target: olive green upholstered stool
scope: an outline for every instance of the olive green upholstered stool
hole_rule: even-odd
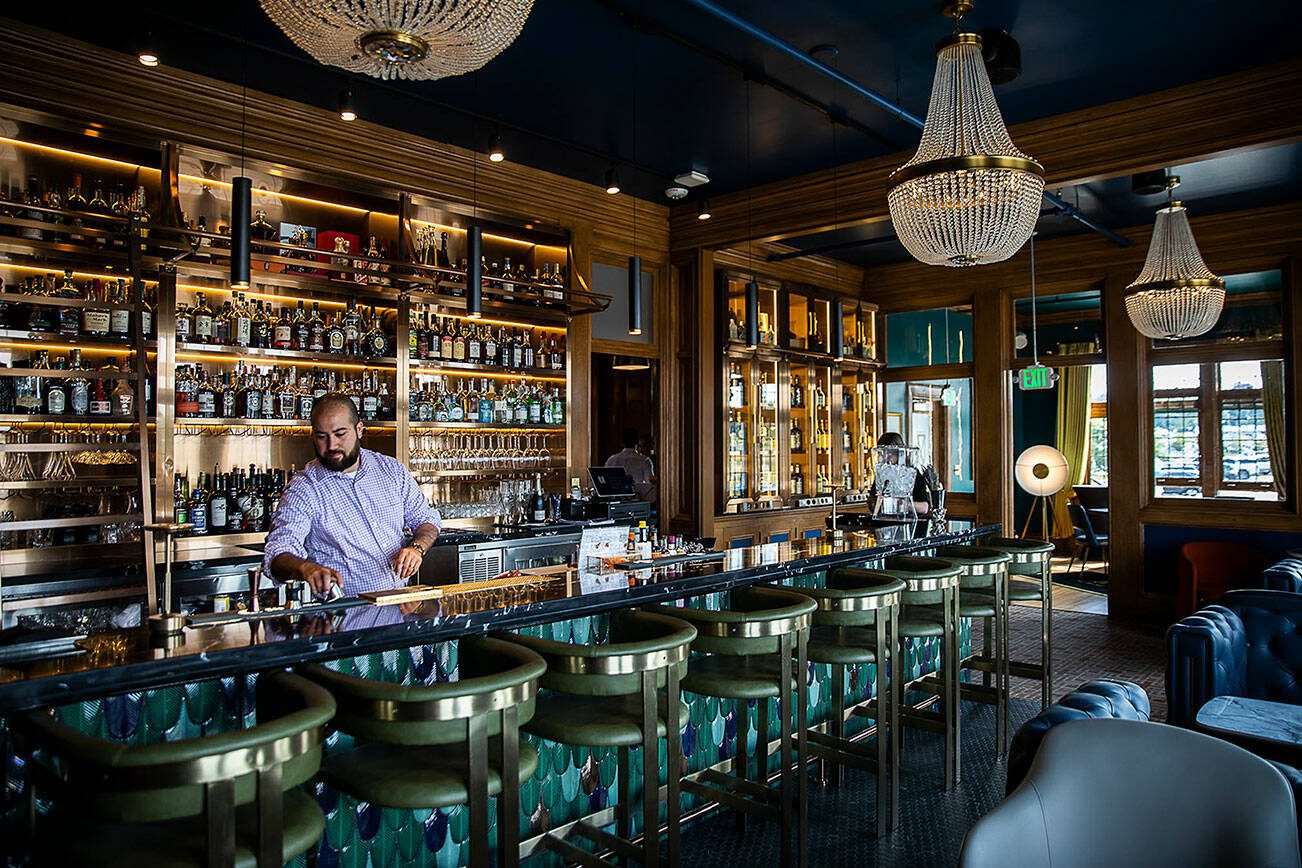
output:
[[[257,687],[257,725],[212,736],[146,745],[131,745],[90,736],[60,723],[48,709],[11,719],[22,750],[31,751],[27,770],[33,798],[51,799],[55,807],[35,824],[33,865],[87,865],[135,868],[146,866],[204,866],[208,868],[276,868],[317,846],[324,831],[324,817],[315,800],[299,786],[314,777],[320,766],[325,725],[335,713],[335,703],[325,689],[287,672],[260,675]]]
[[[1039,601],[1041,611],[1040,661],[1036,662],[1017,661],[1010,658],[1007,664],[1010,675],[1041,681],[1041,708],[1047,708],[1052,702],[1052,570],[1051,558],[1055,547],[1044,540],[997,537],[984,540],[982,546],[1009,554],[1012,560],[1009,566],[1008,597],[1009,603]]]
[[[951,789],[960,782],[961,728],[959,677],[959,635],[958,590],[962,569],[955,564],[934,558],[904,555],[890,558],[885,563],[885,572],[905,582],[891,677],[893,688],[898,692],[899,722],[942,733],[944,739],[944,788]],[[939,680],[941,712],[910,708],[903,700],[905,689],[923,679],[907,680],[904,671],[906,658],[905,645],[907,639],[923,640],[938,637],[941,641]],[[898,754],[899,727],[892,727],[892,750]]]
[[[618,786],[615,835],[581,819],[571,830],[621,857],[650,867],[659,864],[659,738],[666,739],[668,848],[668,864],[677,867],[680,853],[679,822],[680,803],[678,771],[681,765],[680,731],[688,711],[681,703],[679,684],[686,671],[691,643],[697,634],[688,622],[659,614],[628,610],[611,615],[609,644],[582,645],[513,634],[508,638],[540,653],[547,666],[535,715],[525,730],[534,735],[563,744],[616,749]],[[643,834],[640,847],[631,838],[633,804],[630,780],[630,749],[641,748],[643,765]],[[607,864],[554,832],[543,837],[541,844],[568,863]]]
[[[875,772],[877,781],[876,831],[879,837],[898,826],[898,755],[890,749],[898,744],[889,734],[898,717],[897,694],[888,684],[889,658],[894,655],[898,615],[905,583],[897,577],[882,572],[858,568],[837,568],[828,572],[824,587],[799,589],[818,604],[807,649],[809,662],[831,665],[832,707],[827,733],[809,730],[810,752],[827,765],[826,779],[839,785],[843,763]],[[875,699],[855,706],[850,713],[875,719],[875,755],[864,745],[845,739],[846,711],[844,689],[845,666],[875,663]]]
[[[736,702],[737,742],[733,776],[710,770],[683,779],[683,789],[693,794],[739,810],[738,824],[744,826],[746,813],[779,822],[781,865],[806,865],[807,853],[807,643],[816,603],[806,595],[785,588],[749,587],[729,591],[727,609],[663,606],[653,608],[683,618],[695,626],[699,635],[692,644],[693,658],[681,688],[691,693]],[[768,784],[768,699],[777,697],[781,717],[779,739],[779,784],[776,794]],[[748,767],[747,701],[756,700],[758,714],[756,775],[751,778]]]
[[[995,754],[1000,757],[1006,752],[1009,740],[1009,694],[1008,651],[1009,641],[1007,588],[1010,557],[1006,552],[975,545],[965,544],[938,547],[933,556],[958,565],[962,570],[959,589],[959,618],[982,619],[985,625],[985,644],[981,654],[970,657],[964,666],[984,672],[982,683],[960,683],[961,698],[993,705],[996,713]]]
[[[355,739],[353,747],[327,755],[320,777],[334,788],[375,806],[413,810],[462,805],[468,806],[471,866],[489,865],[488,799],[498,795],[497,852],[499,865],[519,864],[519,781],[534,774],[538,760],[535,750],[518,740],[518,727],[531,718],[545,664],[538,655],[516,644],[489,637],[462,638],[458,645],[458,680],[424,685],[404,685],[356,677],[317,665],[306,666],[302,673],[330,690],[340,708],[333,727]]]

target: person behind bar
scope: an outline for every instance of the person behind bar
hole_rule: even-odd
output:
[[[927,515],[930,511],[930,495],[923,474],[919,472],[916,476],[912,492],[912,498],[916,512],[920,516]],[[885,432],[877,440],[877,445],[885,447],[896,447],[905,448],[906,444],[902,436],[895,432]]]
[[[654,502],[657,495],[656,477],[652,460],[637,448],[640,441],[637,429],[630,427],[622,432],[622,441],[624,448],[607,459],[605,466],[622,468],[630,477],[640,500]]]
[[[360,447],[363,428],[353,401],[346,395],[330,393],[317,399],[311,413],[312,438],[316,459],[293,477],[282,496],[266,540],[264,568],[276,581],[306,581],[317,594],[327,594],[332,585],[340,585],[345,596],[403,586],[416,572],[442,526],[439,513],[430,506],[409,472],[395,459]]]

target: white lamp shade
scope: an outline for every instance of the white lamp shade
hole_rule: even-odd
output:
[[[1019,455],[1015,463],[1015,477],[1018,484],[1023,490],[1034,496],[1052,496],[1064,488],[1068,480],[1068,463],[1064,455],[1056,449],[1047,445],[1036,445],[1028,448]]]

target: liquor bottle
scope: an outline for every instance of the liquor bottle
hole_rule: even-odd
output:
[[[564,337],[558,339],[551,353],[552,369],[558,371],[565,369],[565,354]]]
[[[129,419],[134,413],[134,390],[126,379],[117,380],[110,397],[113,414]]]
[[[208,525],[211,533],[222,533],[228,530],[228,505],[225,489],[226,482],[215,465],[212,477],[213,483],[208,500]]]
[[[222,377],[221,386],[218,399],[218,415],[222,418],[238,418],[238,393],[230,372],[225,372]]]
[[[535,366],[535,354],[532,345],[530,332],[524,331],[523,344],[521,352],[521,361],[523,369],[533,369]]]
[[[210,381],[206,372],[201,369],[198,384],[196,391],[197,415],[202,418],[216,418],[217,400],[216,393]]]
[[[94,416],[106,416],[111,415],[112,409],[111,401],[103,380],[97,378],[89,401],[89,415]]]
[[[310,419],[316,398],[314,379],[308,374],[304,374],[299,383],[297,418],[304,420]]]
[[[388,356],[390,352],[390,340],[388,334],[383,330],[381,318],[376,315],[374,305],[370,310],[370,327],[366,334],[366,355],[371,358],[382,358]]]
[[[482,363],[486,366],[494,367],[498,365],[499,360],[498,351],[498,341],[493,332],[491,326],[484,326],[483,331],[483,354]]]
[[[250,323],[251,335],[250,346],[254,348],[265,349],[271,346],[274,325],[270,318],[269,313],[262,300],[258,300],[255,307],[250,309]]]
[[[853,476],[851,472],[849,463],[843,463],[842,472],[842,486],[847,490],[853,489]]]
[[[346,354],[357,356],[361,356],[360,343],[363,335],[361,327],[361,315],[355,302],[349,301],[345,312],[343,325],[345,334]]]
[[[535,355],[535,367],[540,370],[545,370],[550,368],[549,342],[545,340],[540,335],[538,349]]]
[[[468,351],[466,333],[466,327],[464,323],[459,327],[455,329],[456,333],[453,339],[453,346],[452,359],[459,362],[463,362],[467,360]]]
[[[106,215],[110,213],[109,205],[103,194],[102,181],[96,180],[93,194],[85,210],[93,214]],[[107,246],[107,237],[103,235],[95,235],[93,241],[94,245],[101,248]],[[96,221],[92,225],[102,229],[106,224]]]
[[[107,337],[110,331],[112,319],[109,308],[97,306],[85,306],[81,312],[81,333],[95,337]],[[103,284],[97,279],[91,282],[88,300],[95,302],[108,302],[108,287],[113,284]]]
[[[302,352],[307,351],[311,340],[311,328],[304,307],[304,301],[299,299],[292,323],[293,333],[293,349]]]
[[[288,309],[282,306],[280,310],[279,318],[275,322],[273,334],[273,348],[285,350],[292,349],[294,344],[294,333],[293,324],[288,313]]]
[[[728,390],[729,400],[728,407],[733,408],[741,408],[745,406],[745,390],[744,383],[739,364],[732,361],[729,366],[729,386]]]
[[[252,375],[246,375],[241,372],[237,375],[237,385],[236,414],[238,418],[253,419],[261,418],[262,412],[262,392],[255,379]]]
[[[209,507],[208,494],[205,484],[204,474],[200,472],[197,477],[189,502],[190,521],[193,525],[192,534],[197,535],[206,535],[209,530]]]
[[[110,211],[113,216],[124,219],[130,218],[131,214],[127,196],[123,187],[120,182],[116,187],[110,203]],[[119,230],[112,237],[112,246],[121,248],[126,246],[125,237],[125,230]]]
[[[178,302],[175,320],[175,336],[177,344],[191,341],[194,330],[194,322],[192,313],[184,302]]]
[[[540,523],[546,521],[546,504],[542,487],[541,478],[541,473],[535,473],[535,489],[532,502],[532,520],[536,523]]]
[[[493,420],[495,397],[487,379],[482,379],[479,395],[479,403],[477,421],[481,424],[491,424]]]
[[[523,346],[522,340],[517,336],[513,336],[511,340],[511,367],[514,371],[522,369],[524,363]]]
[[[81,358],[81,350],[74,348],[70,354],[70,375],[66,381],[67,402],[70,414],[76,416],[83,417],[89,414],[89,382],[82,373],[83,369]]]
[[[421,313],[413,308],[409,313],[408,338],[408,357],[412,360],[425,359],[425,345],[423,339],[423,329],[421,323]]]
[[[848,453],[853,452],[853,438],[849,427],[847,423],[843,422],[842,425],[842,450]]]
[[[63,415],[67,410],[67,397],[66,384],[62,378],[50,377],[46,380],[44,413],[51,415]],[[52,370],[59,371],[64,370],[65,362],[64,358],[58,358],[53,361]]]
[[[325,351],[334,354],[345,354],[347,347],[346,334],[339,315],[337,314],[331,318],[329,325],[325,329],[323,339]]]
[[[792,374],[790,390],[791,408],[804,408],[804,391],[799,374]]]
[[[118,279],[112,286],[109,301],[112,306],[109,311],[109,336],[120,339],[130,339],[131,312],[129,308],[126,285],[124,279]]]
[[[444,321],[439,338],[440,346],[439,358],[446,361],[451,360],[455,360],[455,320],[444,319]]]
[[[482,343],[479,335],[479,331],[475,326],[471,325],[468,329],[467,340],[467,362],[477,365],[481,363],[482,359]]]
[[[511,368],[512,355],[509,337],[505,327],[499,327],[497,344],[498,352],[497,366],[504,368]]]
[[[793,453],[804,453],[804,448],[803,433],[797,421],[793,419],[790,428],[790,451]]]
[[[243,293],[235,295],[235,303],[231,313],[230,336],[230,343],[235,346],[242,347],[249,347],[253,340],[252,318],[250,308]]]
[[[213,311],[208,307],[204,293],[196,293],[196,305],[193,312],[193,340],[197,343],[210,344],[214,342],[214,320]]]
[[[234,316],[232,302],[229,300],[224,303],[221,311],[213,319],[213,332],[212,343],[223,346],[232,344],[233,320]]]
[[[80,311],[74,307],[64,307],[59,309],[58,322],[58,333],[65,337],[74,337],[79,334],[81,325]],[[65,271],[65,276],[63,282],[55,293],[56,297],[72,299],[82,299],[82,294],[72,281],[72,271]]]
[[[26,204],[32,207],[21,214],[25,220],[36,222],[46,222],[46,216],[44,212],[36,209],[42,207],[44,201],[40,191],[39,180],[33,176],[28,178],[25,199]],[[30,240],[40,241],[44,239],[44,234],[42,229],[35,227],[24,227],[19,230],[19,237]]]
[[[791,493],[795,496],[802,496],[804,493],[804,481],[803,474],[799,465],[792,465],[791,474]]]

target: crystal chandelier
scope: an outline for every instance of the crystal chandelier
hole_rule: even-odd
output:
[[[1209,271],[1197,247],[1183,202],[1171,200],[1171,191],[1180,183],[1177,175],[1167,180],[1168,204],[1157,212],[1155,227],[1143,269],[1134,282],[1127,287],[1125,306],[1132,323],[1139,332],[1149,338],[1171,340],[1202,335],[1215,325],[1223,308],[1226,282]]]
[[[262,9],[297,45],[321,63],[384,79],[428,80],[460,75],[480,68],[515,41],[531,11],[534,0],[359,0],[261,0]]]
[[[1044,188],[1043,167],[1014,146],[1002,119],[984,63],[980,36],[973,33],[956,32],[938,44],[936,73],[920,146],[913,158],[892,173],[888,204],[896,234],[913,257],[926,264],[960,267],[998,262],[1009,258],[1028,240],[1038,217]],[[945,9],[958,22],[973,6],[964,0]]]

